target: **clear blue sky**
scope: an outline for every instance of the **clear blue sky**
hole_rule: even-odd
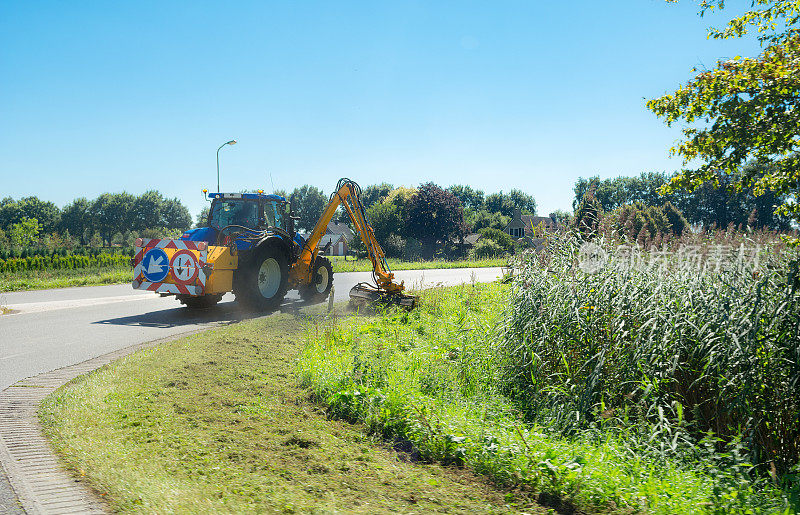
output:
[[[692,66],[712,66],[717,58],[756,54],[759,46],[753,41],[716,42],[705,39],[708,24],[719,26],[750,3],[733,0],[725,12],[701,19],[692,0],[669,5],[662,0],[446,2],[153,2],[0,2],[0,196],[38,195],[62,206],[76,197],[124,190],[137,194],[152,188],[182,199],[195,215],[204,204],[200,189],[216,189],[215,149],[233,137],[240,143],[221,151],[222,190],[263,189],[285,188],[311,183],[330,193],[339,177],[347,176],[364,185],[383,181],[405,185],[466,183],[489,192],[516,187],[535,195],[541,213],[570,208],[573,184],[578,177],[632,175],[644,171],[675,171],[681,163],[666,152],[679,135],[644,108],[645,99],[663,94],[689,78]]]

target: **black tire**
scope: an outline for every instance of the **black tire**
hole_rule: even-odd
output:
[[[331,262],[326,257],[317,257],[314,264],[314,269],[312,273],[312,284],[300,289],[300,294],[303,299],[307,301],[322,301],[329,295],[334,280],[332,266]]]
[[[277,309],[282,302],[288,288],[288,266],[286,257],[282,249],[270,245],[257,250],[252,259],[236,272],[234,279],[234,292],[237,301],[249,308],[261,311]]]
[[[175,297],[188,308],[193,309],[200,309],[212,307],[218,303],[221,299],[223,295],[204,295],[200,296],[184,295],[179,294]]]

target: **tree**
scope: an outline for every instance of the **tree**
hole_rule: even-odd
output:
[[[370,185],[363,189],[361,197],[362,203],[366,209],[375,204],[383,201],[394,188],[394,186],[385,182],[377,185]]]
[[[91,218],[89,212],[91,205],[85,197],[81,197],[76,199],[71,203],[65,206],[61,214],[60,229],[79,239],[81,245],[87,245],[86,234],[91,228]]]
[[[204,206],[200,212],[197,216],[195,226],[197,228],[204,227],[208,227],[209,206]]]
[[[399,208],[395,204],[384,202],[378,202],[369,207],[366,211],[369,221],[373,228],[375,236],[379,243],[383,246],[388,241],[390,236],[395,235],[399,236],[403,230],[403,221],[401,217]]]
[[[132,228],[138,231],[165,226],[163,222],[163,212],[165,200],[159,191],[149,190],[139,196],[133,201],[131,217],[132,219]]]
[[[192,218],[188,209],[176,198],[164,200],[162,208],[162,218],[161,222],[162,226],[168,229],[177,230],[182,232],[188,230],[192,224]]]
[[[479,210],[484,206],[484,191],[475,189],[468,185],[452,185],[447,189],[452,193],[460,200],[464,208],[464,209]]]
[[[509,196],[505,195],[501,190],[500,192],[491,194],[486,197],[484,205],[489,212],[502,214],[509,217],[513,216],[515,206],[512,202]]]
[[[36,219],[39,225],[41,231],[48,234],[56,231],[60,220],[61,212],[59,208],[52,202],[42,200],[35,196],[31,196],[20,199],[18,203],[20,207],[20,211],[23,218]]]
[[[299,188],[295,188],[290,197],[294,213],[299,218],[296,223],[297,228],[307,231],[312,231],[322,214],[327,203],[327,198],[322,191],[315,187],[306,184]]]
[[[502,191],[488,195],[485,199],[484,206],[487,210],[493,213],[501,213],[506,216],[513,216],[515,209],[520,209],[523,214],[535,214],[536,210],[536,202],[532,196],[518,189],[512,189],[508,194],[504,194]]]
[[[0,204],[0,227],[4,228],[8,230],[12,224],[20,223],[24,218],[37,219],[41,232],[51,233],[57,230],[61,213],[58,207],[53,203],[48,201],[44,201],[35,196],[29,196],[16,201],[9,197],[4,198]]]
[[[110,246],[112,237],[118,232],[123,232],[130,229],[133,223],[133,205],[135,198],[129,194],[124,192],[115,194],[105,193],[99,196],[92,204],[89,210],[92,220],[93,225],[99,232],[103,243]]]
[[[470,231],[475,232],[479,232],[480,229],[487,228],[504,229],[511,220],[511,217],[503,215],[502,213],[492,213],[486,209],[482,209],[477,211],[465,210],[465,220]]]
[[[13,246],[25,248],[36,242],[40,231],[40,226],[37,220],[35,219],[25,217],[18,222],[11,225],[9,232],[9,238]]]
[[[672,178],[665,191],[683,189],[693,191],[705,184],[719,185],[720,176],[735,177],[733,185],[736,190],[751,188],[758,196],[769,189],[782,198],[777,214],[800,221],[800,96],[800,3],[795,0],[753,0],[754,8],[731,20],[722,30],[709,29],[709,37],[719,39],[741,37],[754,28],[764,48],[762,53],[752,58],[736,57],[726,61],[718,61],[715,68],[701,71],[673,93],[648,101],[647,107],[670,126],[676,122],[690,124],[682,130],[686,139],[671,149],[671,153],[682,156],[685,163],[697,159],[705,162],[696,170],[686,170]],[[723,0],[701,0],[701,14],[724,7]],[[765,165],[737,177],[740,166],[750,159]]]
[[[508,196],[514,207],[520,209],[523,214],[536,215],[536,202],[532,195],[526,193],[518,189],[511,189]]]
[[[429,182],[420,186],[410,200],[408,207],[408,231],[423,242],[429,245],[437,243],[443,243],[454,237],[458,238],[463,237],[466,231],[464,220],[464,212],[461,203],[452,192],[445,190],[433,183]]]
[[[737,190],[733,186],[735,176],[720,174],[716,185],[709,183],[704,184],[691,193],[681,190],[665,192],[664,187],[669,184],[671,177],[663,173],[646,172],[636,177],[619,177],[601,180],[597,176],[587,179],[579,178],[574,187],[573,210],[577,208],[586,193],[591,189],[598,204],[603,212],[611,212],[628,205],[640,203],[646,206],[661,206],[667,201],[679,210],[690,224],[701,224],[705,227],[713,226],[726,227],[731,223],[737,226],[746,224],[750,213],[756,208],[756,227],[765,227],[777,230],[785,230],[790,228],[788,219],[774,213],[774,207],[782,202],[782,198],[770,189],[757,196],[751,187]],[[737,174],[753,173],[749,168],[761,166],[755,162],[747,162]]]

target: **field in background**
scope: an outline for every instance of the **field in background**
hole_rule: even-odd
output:
[[[171,342],[134,354],[64,386],[43,402],[41,417],[45,431],[68,465],[88,481],[110,502],[114,510],[139,513],[166,512],[188,513],[255,512],[386,513],[390,512],[509,513],[507,493],[491,488],[484,479],[463,470],[418,462],[416,456],[387,447],[381,439],[366,435],[360,425],[328,419],[324,409],[313,402],[311,392],[300,386],[293,372],[301,347],[306,322],[288,315],[278,314]],[[534,505],[525,511],[540,513]]]

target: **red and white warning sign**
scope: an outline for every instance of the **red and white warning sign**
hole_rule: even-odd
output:
[[[182,284],[186,285],[194,283],[198,276],[199,266],[194,253],[188,250],[179,250],[173,254],[170,263],[170,268],[173,278],[177,284]]]
[[[166,239],[144,239],[138,238],[135,243],[136,252],[134,259],[133,288],[163,293],[191,295],[203,295],[207,278],[203,267],[207,264],[208,246],[206,242]],[[153,249],[164,249],[168,257],[170,253],[168,274],[162,280],[154,282],[147,276],[151,268],[163,272],[166,268],[166,262],[156,256],[145,263],[145,256]],[[170,248],[176,251],[171,253]]]

